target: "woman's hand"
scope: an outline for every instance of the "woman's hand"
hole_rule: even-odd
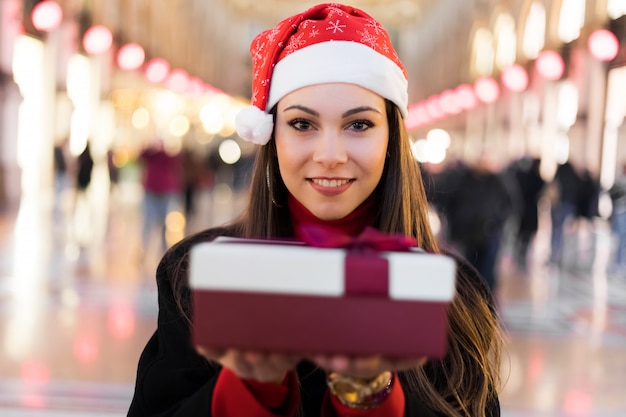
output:
[[[289,355],[281,353],[270,353],[255,351],[248,351],[233,349],[208,349],[197,346],[198,353],[208,359],[219,363],[224,367],[229,369],[241,379],[252,379],[262,382],[282,383],[287,373],[295,368],[300,359],[294,355]]]
[[[403,357],[399,358],[395,357],[387,357],[378,355],[374,356],[361,356],[351,357],[340,355],[314,355],[309,358],[320,367],[328,371],[336,372],[345,376],[349,376],[366,379],[374,377],[385,371],[390,371],[394,372],[421,367],[426,363],[427,357]]]

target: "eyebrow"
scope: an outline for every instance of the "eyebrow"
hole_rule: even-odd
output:
[[[347,111],[342,114],[342,118],[345,118],[355,114],[367,111],[372,111],[377,113],[382,114],[378,109],[372,107],[366,106],[361,106]],[[288,107],[283,111],[294,110],[300,110],[309,114],[316,117],[321,115],[316,111],[307,107],[299,105],[293,105]]]

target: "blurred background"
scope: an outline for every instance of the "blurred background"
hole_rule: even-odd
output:
[[[234,133],[233,115],[249,102],[251,68],[248,47],[255,34],[316,2],[290,0],[0,0],[0,416],[123,416],[131,399],[138,356],[157,324],[155,268],[165,249],[190,233],[229,221],[241,210],[255,150]],[[508,339],[503,364],[503,417],[626,416],[626,212],[626,0],[352,0],[385,25],[408,72],[410,109],[406,122],[431,202],[431,222],[442,243],[464,254],[480,270],[494,292]]]

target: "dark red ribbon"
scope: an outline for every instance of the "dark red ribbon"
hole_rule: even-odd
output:
[[[299,227],[299,233],[305,243],[310,246],[324,248],[339,248],[357,251],[410,251],[410,248],[416,246],[416,241],[414,238],[405,236],[400,234],[388,234],[381,232],[370,226],[366,227],[360,234],[355,237],[340,233],[330,229],[311,224],[307,224]]]
[[[322,248],[338,248],[347,250],[344,267],[345,287],[346,295],[388,296],[389,290],[389,271],[387,259],[380,256],[377,252],[390,251],[409,251],[416,243],[415,239],[398,234],[385,234],[372,227],[366,227],[361,234],[355,237],[342,234],[332,230],[315,225],[308,224],[300,226],[299,231],[301,237],[307,245]]]

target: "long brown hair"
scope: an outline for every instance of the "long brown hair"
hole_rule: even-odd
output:
[[[467,264],[461,263],[457,273],[456,295],[448,310],[449,334],[447,355],[441,360],[431,360],[424,367],[401,372],[399,376],[406,392],[418,396],[433,409],[452,417],[485,417],[486,408],[494,401],[499,382],[500,349],[502,338],[495,312],[489,301],[487,290]],[[255,238],[284,238],[293,236],[287,204],[287,191],[279,173],[275,143],[273,139],[266,145],[261,147],[257,154],[251,180],[248,204],[241,217],[229,226],[200,233],[187,239],[187,244],[174,246],[169,252],[173,265],[163,261],[160,267],[162,276],[174,272],[170,285],[180,310],[189,321],[189,290],[186,284],[187,257],[184,253],[191,241],[210,239],[221,234]],[[401,233],[416,238],[418,246],[431,253],[441,253],[429,225],[428,204],[419,167],[411,152],[409,137],[398,108],[387,100],[386,109],[389,126],[388,155],[381,179],[374,193],[379,207],[375,226],[385,233]]]
[[[484,417],[487,406],[499,385],[499,372],[501,333],[495,313],[480,282],[473,281],[467,270],[459,269],[457,276],[457,293],[448,311],[449,327],[448,353],[443,360],[431,361],[423,368],[403,372],[400,376],[405,388],[435,409],[449,416]],[[411,151],[409,136],[397,107],[387,100],[386,110],[389,127],[388,155],[381,179],[374,192],[379,209],[375,226],[381,231],[389,233],[401,233],[416,238],[419,246],[430,253],[439,253],[440,249],[430,227],[428,213],[428,203],[419,167]],[[292,237],[292,232],[287,204],[287,191],[279,172],[275,143],[273,139],[262,147],[257,155],[251,181],[248,205],[237,225],[241,236],[253,238],[269,238]]]

